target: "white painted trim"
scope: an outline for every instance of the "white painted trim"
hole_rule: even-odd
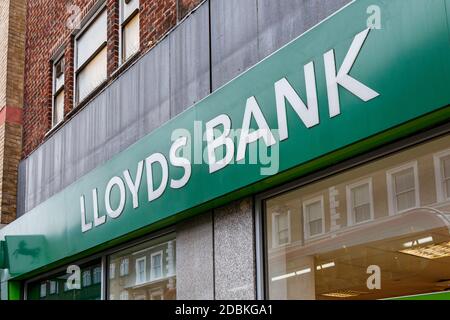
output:
[[[63,117],[61,121],[57,123],[54,123],[55,104],[56,92],[57,92],[56,87],[56,76],[55,67],[57,63],[58,62],[62,60],[64,61],[64,67],[66,64],[65,57],[65,53],[64,49],[51,61],[52,63],[52,93],[51,124],[51,128],[50,130],[57,126],[59,123],[63,122],[64,118],[64,103],[63,106]],[[64,82],[62,86],[62,90],[65,95],[66,88],[65,83],[66,85],[66,74],[64,69],[63,74],[64,78]]]
[[[387,186],[388,203],[389,209],[389,215],[395,215],[420,206],[420,197],[419,184],[418,169],[418,165],[417,160],[410,162],[389,170],[386,172]],[[393,182],[392,176],[397,173],[411,168],[413,169],[414,179],[415,203],[415,207],[410,208],[400,211],[397,210],[396,205]]]
[[[124,0],[120,0],[119,3],[119,56],[118,67],[120,68],[123,64],[129,60],[134,56],[140,51],[140,49],[135,53],[125,60],[123,58],[123,30],[125,26],[129,23],[131,19],[133,19],[135,15],[139,15],[139,43],[141,46],[141,32],[140,21],[141,19],[140,14],[141,10],[140,5],[141,7],[141,0],[136,0],[139,2],[138,7],[138,9],[134,11],[125,19],[123,18],[124,4]]]
[[[160,251],[152,253],[150,257],[150,280],[152,281],[161,279],[164,277],[163,260],[163,254],[164,256],[163,250],[160,250]],[[161,276],[157,278],[157,277],[154,276],[153,265],[153,257],[159,254],[160,256]]]
[[[436,192],[437,203],[444,202],[450,199],[450,197],[446,197],[445,192],[443,186],[443,178],[442,165],[441,160],[445,157],[450,155],[450,149],[446,149],[446,150],[441,151],[433,155],[434,169],[435,174]]]
[[[77,59],[78,58],[77,51],[77,46],[79,38],[83,36],[86,31],[96,20],[102,14],[106,11],[107,13],[106,1],[104,1],[96,10],[88,20],[77,33],[73,40],[74,41],[73,64],[73,99],[72,104],[73,102],[73,108],[76,108],[77,106],[82,100],[79,100],[77,89],[78,73],[80,69],[83,69],[87,66],[83,63],[84,67],[79,69]],[[99,53],[98,49],[94,54],[89,57],[86,61],[88,65],[90,63],[88,61],[92,60],[94,55]],[[107,46],[108,34],[105,40],[103,45]],[[107,29],[108,27],[108,16],[107,18]],[[95,90],[95,87],[91,92]],[[108,58],[107,61],[108,64]]]
[[[374,220],[374,207],[373,192],[373,188],[372,177],[367,178],[348,185],[346,187],[346,191],[347,213],[347,226],[359,225],[364,223],[369,222]],[[355,221],[353,213],[353,208],[352,189],[362,186],[368,184],[369,186],[369,191],[370,219],[368,220],[357,223]]]
[[[137,259],[136,258],[135,265],[135,276],[136,274],[135,284],[137,285],[145,283],[147,278],[147,270],[146,272],[147,264],[147,260],[145,256]],[[144,275],[144,279],[139,279],[140,270],[138,268],[139,264],[142,260],[144,263],[144,269],[143,271]],[[139,281],[140,280],[142,281]]]
[[[322,235],[325,234],[325,216],[324,201],[324,197],[325,196],[321,195],[316,197],[308,199],[303,201],[302,205],[303,213],[303,227],[304,235],[306,240],[311,239],[313,239]],[[320,202],[321,206],[322,216],[322,233],[311,236],[310,234],[309,227],[309,223],[306,218],[306,207],[311,204],[316,203],[316,202]]]
[[[272,248],[278,248],[286,246],[291,244],[291,219],[290,210],[287,211],[288,227],[288,242],[284,244],[279,244],[279,237],[277,240],[277,236],[279,233],[278,223],[276,223],[276,217],[281,215],[283,213],[277,212],[272,213]]]

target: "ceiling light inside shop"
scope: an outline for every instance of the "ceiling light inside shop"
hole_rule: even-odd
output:
[[[295,272],[291,272],[293,273],[285,274],[280,276],[274,277],[272,278],[272,282],[276,281],[281,280],[295,276],[296,274]]]
[[[399,251],[399,252],[428,259],[436,259],[450,256],[450,242],[443,242],[445,243],[438,244],[434,244],[418,248],[404,249]]]
[[[309,273],[311,272],[311,268],[307,268],[305,269],[301,269],[303,270],[296,271],[296,275],[300,275]]]
[[[316,270],[320,270],[330,268],[335,267],[335,263],[334,262],[330,262],[330,263],[323,264],[316,267]]]
[[[419,245],[427,243],[433,242],[433,237],[429,236],[429,237],[422,238],[417,240],[407,242],[403,244],[403,247],[408,248]]]
[[[322,296],[338,298],[347,298],[354,297],[358,296],[362,294],[366,294],[366,292],[362,292],[350,290],[339,290],[339,291],[328,293],[322,294]]]

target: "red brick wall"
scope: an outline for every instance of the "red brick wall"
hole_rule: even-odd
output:
[[[73,31],[67,27],[67,22],[75,13],[67,11],[67,6],[74,5],[80,7],[82,20],[93,7],[98,0],[27,0],[27,19],[25,63],[23,134],[23,147],[22,158],[29,154],[43,142],[47,133],[51,128],[51,109],[52,67],[51,58],[64,45],[65,73],[65,121],[74,113],[70,113],[73,109],[73,74],[74,70],[73,61],[74,50],[73,39],[71,35]],[[199,4],[202,0],[140,0],[140,17],[141,55],[149,50],[192,9]],[[119,53],[119,37],[118,0],[105,0],[108,13],[108,72],[109,82],[121,72],[114,72],[118,69]]]

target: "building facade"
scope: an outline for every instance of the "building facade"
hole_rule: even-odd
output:
[[[26,13],[23,94],[16,104],[23,105],[23,135],[17,158],[17,205],[8,224],[0,230],[1,299],[94,299],[129,300],[208,299],[374,299],[424,297],[448,298],[450,251],[450,140],[449,136],[450,100],[450,4],[448,0],[337,1],[205,0],[82,0],[78,1],[26,1]]]

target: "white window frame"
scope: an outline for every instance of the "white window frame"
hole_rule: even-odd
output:
[[[151,281],[162,279],[164,278],[164,270],[163,259],[164,255],[163,254],[163,250],[161,250],[151,254],[150,259],[150,267],[151,265],[150,272],[150,277]],[[160,259],[161,265],[160,263],[161,269],[161,276],[159,277],[155,277],[154,273],[153,262],[153,257],[157,255],[160,255],[161,258]]]
[[[303,216],[303,227],[304,237],[306,240],[311,239],[313,239],[321,236],[325,234],[325,214],[324,201],[324,197],[325,196],[322,195],[307,199],[302,202]],[[321,203],[322,219],[322,233],[310,236],[309,223],[307,220],[306,209],[307,206],[316,202],[320,202]]]
[[[446,193],[443,186],[443,176],[444,172],[442,170],[442,159],[445,157],[450,156],[450,149],[446,149],[433,155],[434,167],[435,174],[436,192],[437,202],[442,202],[449,201],[450,197],[447,197],[445,193]]]
[[[80,100],[78,96],[78,92],[77,88],[78,78],[80,71],[84,69],[89,63],[93,59],[107,46],[107,37],[101,46],[84,62],[82,66],[78,67],[77,58],[78,60],[77,51],[78,41],[83,35],[90,26],[107,10],[106,6],[106,2],[104,2],[89,19],[83,26],[79,31],[74,38],[74,49],[73,64],[74,68],[73,73],[73,104],[75,108],[80,102],[82,102],[92,94],[96,89],[95,87],[84,99]],[[103,82],[104,84],[107,80],[107,77]],[[103,84],[100,84],[96,87],[99,87]]]
[[[373,190],[373,186],[372,177],[367,178],[348,185],[346,187],[346,192],[347,212],[347,216],[348,226],[357,225],[363,224],[374,220],[374,209]],[[357,223],[353,213],[353,203],[352,190],[363,185],[368,185],[369,187],[370,214],[370,219]]]
[[[278,225],[276,222],[276,218],[282,214],[283,213],[277,212],[272,213],[272,247],[274,248],[278,248],[286,246],[291,244],[291,219],[290,210],[287,211],[288,227],[288,242],[284,244],[280,244],[279,241],[278,235],[279,235]]]
[[[120,66],[129,60],[135,55],[139,54],[140,49],[134,54],[129,57],[129,58],[125,60],[123,54],[124,54],[123,35],[124,26],[136,16],[136,15],[140,15],[140,5],[140,1],[142,0],[138,0],[139,4],[138,8],[133,11],[127,18],[128,19],[123,19],[124,13],[124,11],[123,4],[125,0],[119,0],[119,66]],[[140,34],[140,27],[139,30],[139,41],[141,41]],[[139,20],[140,19],[142,18],[139,16]]]
[[[388,199],[389,215],[400,214],[409,210],[420,207],[420,197],[419,182],[418,169],[418,165],[417,161],[413,161],[391,169],[386,172],[387,186]],[[412,168],[414,176],[415,200],[415,206],[404,210],[398,211],[396,207],[396,194],[394,194],[393,176],[397,173]]]
[[[66,78],[65,69],[66,68],[64,67],[63,74],[64,80],[62,85],[57,91],[56,86],[57,79],[56,76],[56,65],[62,60],[65,67],[65,58],[64,50],[62,50],[62,51],[56,58],[52,59],[52,105],[51,124],[51,128],[55,127],[59,124],[64,121],[64,103],[63,106],[63,118],[60,122],[56,123],[54,122],[55,108],[56,107],[55,102],[56,96],[63,91],[65,95],[65,82]]]
[[[136,259],[135,263],[136,277],[135,281],[136,285],[144,284],[146,282],[147,276],[147,270],[146,272],[147,266],[147,260],[145,256],[137,259]],[[144,263],[144,270],[143,268],[144,279],[139,279],[139,270],[138,268],[139,264],[142,260]],[[141,280],[143,281],[140,281]]]

